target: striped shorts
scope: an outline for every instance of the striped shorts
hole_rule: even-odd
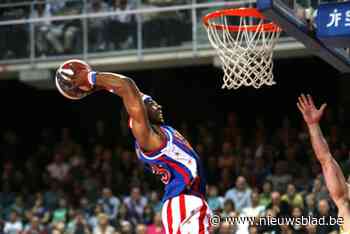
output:
[[[182,194],[167,200],[164,204],[162,208],[162,220],[166,233],[167,234],[208,234],[210,226],[209,217],[210,219],[211,212],[205,200],[195,196]]]

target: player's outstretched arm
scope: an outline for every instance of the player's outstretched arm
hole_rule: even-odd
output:
[[[142,99],[142,94],[137,87],[133,80],[120,74],[104,72],[96,72],[89,69],[80,69],[76,68],[74,63],[72,63],[70,69],[74,72],[71,74],[66,74],[76,86],[86,91],[92,90],[95,85],[99,89],[105,89],[118,95],[122,98],[125,108],[133,122],[132,132],[137,141],[142,148],[147,151],[151,151],[159,148],[162,144],[162,137],[153,131],[150,125],[145,105]]]
[[[133,80],[127,77],[120,74],[101,72],[96,74],[96,85],[112,92],[120,96],[122,99],[127,112],[132,120],[132,131],[137,141],[143,149],[147,151],[151,151],[157,149],[161,146],[163,141],[160,135],[156,134],[151,128],[145,105],[143,101],[143,94],[141,93]]]
[[[339,166],[335,160],[332,156],[330,152],[329,147],[323,135],[320,127],[319,122],[323,114],[326,104],[323,104],[320,109],[316,108],[310,95],[305,96],[301,95],[299,98],[297,105],[298,108],[302,114],[305,121],[308,127],[309,133],[311,140],[312,146],[317,158],[321,164],[327,187],[330,193],[331,197],[336,204],[339,210],[339,215],[348,221],[344,223],[345,230],[350,230],[350,212],[348,206],[349,197],[348,196],[348,189],[345,178]]]

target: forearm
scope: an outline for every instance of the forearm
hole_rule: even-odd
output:
[[[344,202],[348,200],[348,189],[345,178],[337,162],[332,157],[332,159],[322,165],[322,169],[326,184],[331,197],[338,207],[339,209]]]
[[[344,201],[344,199],[347,199],[348,194],[346,182],[345,178],[338,164],[332,156],[330,152],[329,147],[324,137],[320,128],[319,124],[313,124],[315,125],[308,126],[311,139],[312,146],[315,152],[316,156],[321,164],[323,173],[327,187],[334,202],[338,204]]]
[[[141,116],[140,112],[142,112],[144,108],[141,96],[141,94],[133,80],[125,76],[119,74],[111,73],[99,72],[96,76],[96,86],[101,87],[116,94],[122,98],[125,107],[127,112],[133,119],[137,119]]]
[[[322,132],[320,127],[319,124],[311,124],[313,125],[308,125],[309,135],[310,133],[311,142],[312,146],[317,158],[320,162],[322,164],[332,159],[332,156],[331,156],[328,144],[325,139]]]
[[[103,72],[98,72],[96,75],[96,84],[97,86],[112,92],[115,93],[123,98],[126,94],[130,93],[134,95],[139,95],[139,92],[137,87],[135,83],[129,78],[125,76],[120,74]]]

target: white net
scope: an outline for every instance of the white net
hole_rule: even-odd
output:
[[[229,16],[223,15],[209,21],[207,27],[208,36],[211,44],[216,50],[221,62],[224,73],[222,88],[233,89],[237,89],[242,86],[252,86],[255,88],[260,88],[263,84],[270,85],[275,84],[273,77],[273,60],[272,62],[273,49],[280,34],[280,30],[263,30],[264,24],[264,20],[250,17],[239,17],[239,24],[236,25],[241,29],[234,33],[229,30]],[[251,30],[252,22],[258,27],[254,30]],[[223,29],[217,29],[214,25],[223,25]]]

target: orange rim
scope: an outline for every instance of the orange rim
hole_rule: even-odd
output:
[[[228,30],[234,32],[247,31],[254,32],[258,31],[271,32],[276,32],[281,31],[281,28],[273,22],[261,24],[261,25],[240,26],[234,25],[227,25],[211,23],[209,21],[222,16],[233,16],[248,17],[252,17],[260,19],[266,19],[266,17],[260,12],[255,8],[238,8],[236,9],[227,9],[215,11],[204,16],[202,20],[203,20],[204,25],[209,28],[209,27],[214,28],[218,30]]]

